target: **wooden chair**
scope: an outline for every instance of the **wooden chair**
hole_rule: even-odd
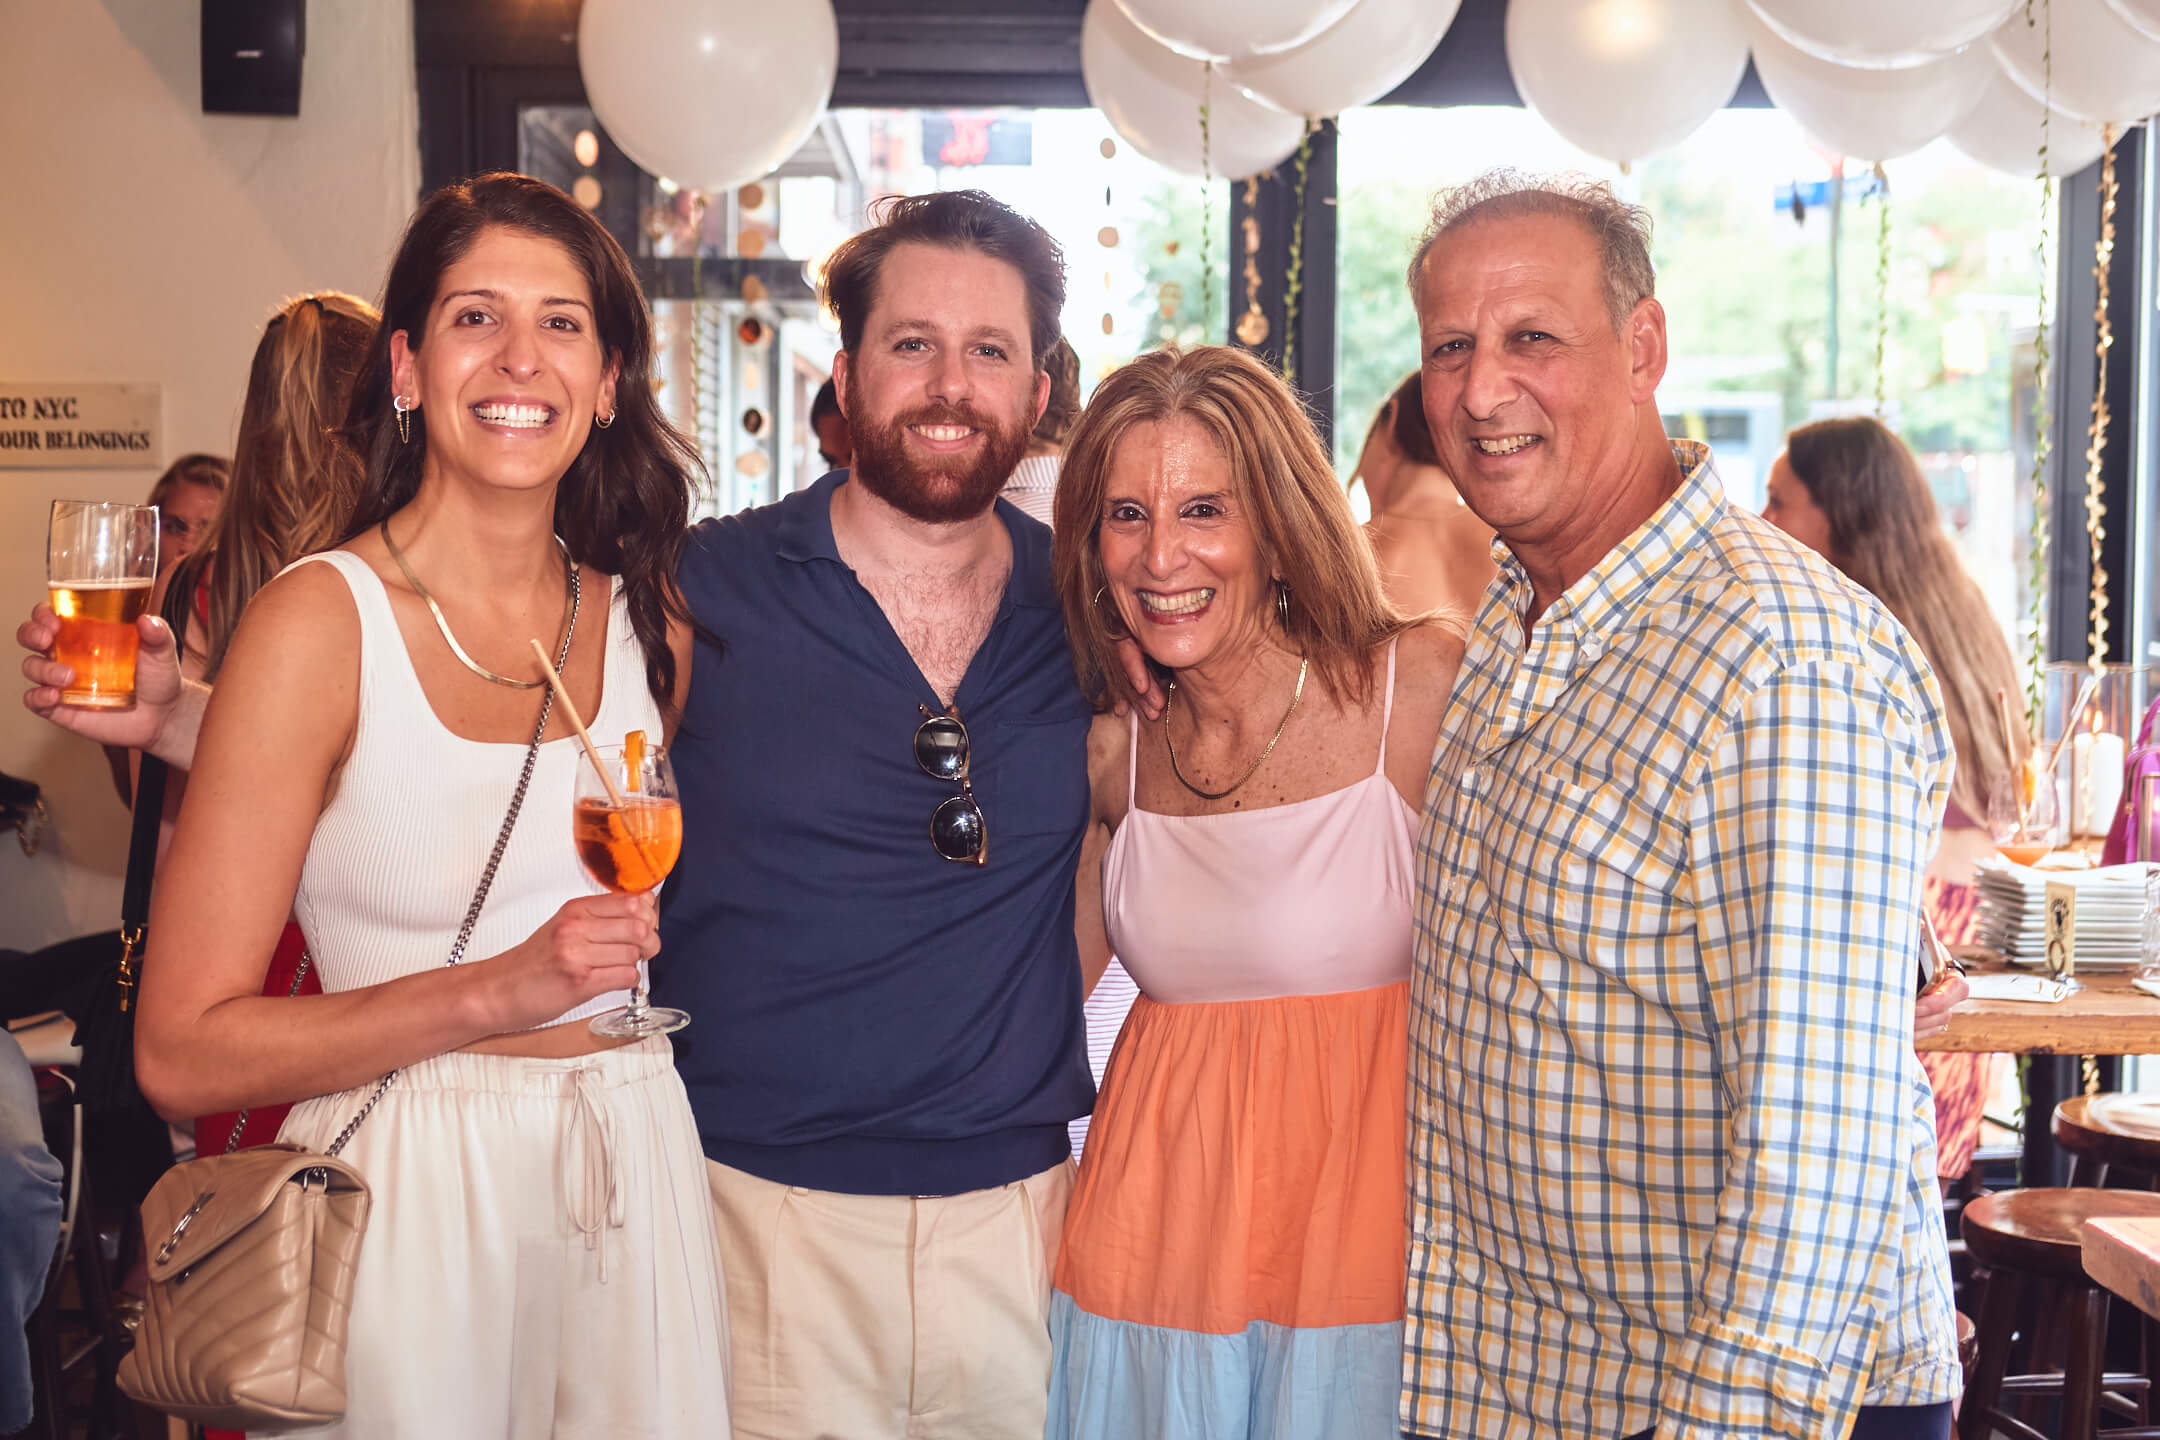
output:
[[[2070,1186],[2106,1186],[2113,1170],[2135,1171],[2134,1188],[2150,1189],[2160,1172],[2160,1095],[2109,1093],[2076,1097],[2059,1103],[2053,1114],[2052,1131],[2057,1144],[2073,1156]]]
[[[1978,1358],[1969,1369],[1958,1421],[1960,1440],[1981,1440],[1998,1432],[2026,1440],[2049,1440],[2043,1433],[2003,1408],[2005,1398],[2061,1397],[2060,1440],[2093,1440],[2102,1409],[2142,1422],[2150,1381],[2144,1374],[2103,1372],[2109,1293],[2085,1273],[2082,1261],[2083,1222],[2105,1216],[2160,1217],[2160,1194],[2081,1187],[2001,1191],[1975,1199],[1965,1207],[1959,1223],[1971,1257],[1989,1271],[1978,1329]],[[2041,1313],[2060,1313],[2064,1358],[2061,1370],[2008,1375],[2008,1366],[2023,1299],[2034,1289]],[[2160,1440],[2160,1428],[2106,1430],[2107,1440]],[[2033,1346],[2035,1367],[2049,1363],[2046,1337]]]

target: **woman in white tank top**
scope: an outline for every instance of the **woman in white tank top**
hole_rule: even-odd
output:
[[[541,182],[502,174],[438,191],[413,218],[385,286],[384,317],[346,427],[368,470],[351,539],[286,571],[253,600],[227,654],[156,898],[138,1032],[138,1076],[160,1110],[181,1115],[300,1097],[281,1138],[326,1147],[390,1072],[400,1072],[344,1150],[375,1196],[355,1287],[347,1361],[348,1410],[336,1436],[700,1436],[727,1433],[725,1309],[698,1136],[665,1039],[618,1042],[593,1035],[585,1017],[621,1004],[658,946],[652,897],[604,894],[578,864],[569,822],[580,752],[558,708],[533,755],[528,789],[460,964],[445,964],[517,789],[546,693],[528,639],[564,655],[564,682],[601,743],[634,729],[665,735],[688,677],[689,624],[669,581],[687,520],[694,452],[660,415],[649,388],[650,322],[627,259],[582,207]],[[325,994],[286,1000],[254,993],[289,906],[303,927]]]

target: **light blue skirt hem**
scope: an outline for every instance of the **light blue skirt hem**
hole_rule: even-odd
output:
[[[1053,1359],[1045,1440],[1398,1440],[1403,1326],[1398,1322],[1305,1329],[1255,1322],[1237,1334],[1208,1334],[1106,1319],[1082,1310],[1064,1292],[1056,1292],[1051,1307]]]

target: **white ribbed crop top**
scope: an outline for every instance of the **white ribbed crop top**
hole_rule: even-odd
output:
[[[366,561],[348,551],[329,551],[294,563],[327,563],[343,575],[355,601],[361,625],[361,674],[354,746],[313,832],[293,907],[326,992],[355,989],[443,966],[494,843],[522,766],[526,742],[479,742],[455,736],[437,719],[414,670],[383,583]],[[581,867],[572,839],[571,816],[579,743],[573,734],[540,746],[527,796],[465,953],[470,962],[500,953],[526,940],[569,899],[604,892]],[[597,744],[616,742],[631,728],[659,738],[662,718],[647,689],[642,648],[634,636],[618,578],[606,609],[593,605],[599,586],[588,585],[581,605],[580,628],[605,618],[608,636],[600,711],[587,722]],[[623,1005],[626,991],[596,997],[550,1023],[584,1018]],[[533,694],[534,721],[542,698]]]

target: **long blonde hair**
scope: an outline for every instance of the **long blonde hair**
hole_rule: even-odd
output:
[[[2023,684],[2002,627],[1941,526],[1933,496],[1914,457],[1898,437],[1871,417],[1823,420],[1791,431],[1787,444],[1787,464],[1829,520],[1832,564],[1879,599],[1916,640],[1936,675],[1957,755],[1951,798],[1975,823],[1985,823],[1987,788],[1994,777],[2010,773],[2032,747],[2019,704],[2012,703],[2014,734],[2006,744],[1995,692],[2018,696]]]
[[[169,587],[190,607],[198,584],[208,588],[207,625],[189,643],[206,657],[205,678],[214,680],[245,605],[264,584],[295,558],[339,543],[358,499],[359,460],[338,433],[380,317],[371,304],[342,292],[320,292],[288,301],[270,320],[253,358],[225,500],[206,542],[174,571]]]
[[[1296,396],[1276,373],[1240,350],[1210,345],[1186,351],[1168,347],[1139,357],[1100,383],[1068,440],[1055,497],[1054,534],[1057,580],[1081,684],[1099,702],[1138,700],[1115,653],[1119,637],[1094,599],[1107,584],[1098,543],[1110,471],[1119,447],[1140,424],[1185,417],[1201,427],[1228,463],[1236,492],[1249,515],[1262,567],[1289,589],[1287,636],[1337,700],[1363,704],[1371,695],[1373,649],[1410,624],[1387,601],[1369,543],[1358,525],[1324,448]]]

